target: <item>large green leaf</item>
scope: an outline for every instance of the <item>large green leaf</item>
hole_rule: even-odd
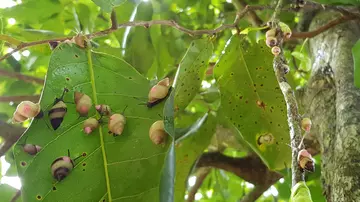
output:
[[[208,66],[208,61],[212,55],[213,47],[212,43],[207,39],[199,39],[193,41],[187,51],[184,57],[179,65],[179,77],[176,82],[175,95],[174,103],[176,110],[184,110],[198,92],[202,81],[205,75],[205,72]]]
[[[19,142],[28,142],[42,146],[42,150],[34,156],[24,153],[20,145],[15,146],[14,151],[17,168],[23,184],[22,190],[23,198],[29,201],[37,201],[38,197],[45,201],[103,201],[121,201],[142,202],[159,200],[159,179],[167,148],[155,145],[149,140],[148,131],[151,124],[160,118],[164,104],[162,103],[150,109],[141,104],[147,99],[147,95],[150,88],[149,82],[132,67],[121,59],[108,55],[81,49],[75,45],[63,44],[54,50],[51,57],[45,85],[40,103],[45,115],[42,119],[33,120],[29,128]],[[121,113],[127,105],[125,113],[127,120],[122,136],[114,137],[108,134],[108,129],[106,123],[87,136],[82,131],[83,123],[85,118],[80,118],[75,109],[73,94],[75,90],[85,93],[91,97],[94,104],[108,104],[114,113]],[[56,158],[66,155],[69,148],[72,159],[84,153],[88,155],[77,160],[76,165],[70,174],[62,182],[56,182],[51,175],[50,165]],[[64,101],[68,102],[66,115],[60,127],[55,131],[49,127],[49,119],[47,113],[55,98],[61,96],[64,86],[71,91],[65,94]],[[98,117],[93,106],[89,113],[90,117]]]
[[[127,1],[128,0],[91,0],[106,12],[111,12],[112,8],[118,6]]]
[[[212,137],[215,132],[216,124],[217,121],[215,116],[209,113],[202,118],[203,120],[199,126],[195,126],[198,130],[190,130],[191,135],[184,135],[187,137],[178,142],[177,141],[176,156],[176,163],[175,192],[175,202],[183,202],[184,200],[188,177],[195,162],[207,147],[210,143]]]
[[[221,92],[221,104],[225,115],[229,120],[241,133],[244,138],[259,155],[270,169],[280,169],[284,168],[285,164],[290,165],[291,157],[291,152],[290,147],[285,144],[289,142],[289,130],[287,122],[286,105],[281,91],[279,87],[272,68],[272,62],[273,56],[262,40],[260,44],[249,44],[245,37],[234,35],[227,43],[222,55],[216,64],[214,72],[217,81]],[[263,144],[259,145],[257,141],[259,136],[263,135],[271,133],[275,139],[271,144]]]
[[[354,83],[356,87],[360,88],[360,40],[358,40],[354,46],[353,45],[352,51],[354,63]]]

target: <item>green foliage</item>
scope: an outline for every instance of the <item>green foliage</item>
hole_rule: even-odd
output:
[[[106,12],[111,12],[112,8],[116,6],[118,6],[123,3],[127,1],[125,0],[91,0],[100,7]]]
[[[311,195],[310,196],[310,191],[306,185],[306,183],[302,181],[303,182],[299,182],[292,188],[291,193],[290,202],[312,202]]]
[[[245,37],[234,35],[228,42],[223,54],[215,66],[214,73],[221,92],[221,106],[230,122],[239,130],[244,138],[259,155],[270,168],[280,170],[286,165],[290,165],[291,158],[290,149],[285,143],[289,142],[289,138],[286,111],[286,105],[281,91],[279,87],[272,69],[272,54],[262,40],[259,44],[250,44]],[[260,136],[271,133],[275,140],[268,144],[259,144],[258,140]]]
[[[1,200],[5,202],[5,201],[8,202],[6,201],[11,201],[11,200],[17,191],[16,189],[6,184],[0,184],[0,192]],[[20,197],[16,202],[20,202],[22,201]]]
[[[183,59],[180,63],[179,68],[179,77],[176,84],[174,102],[175,109],[180,111],[184,110],[194,97],[199,90],[202,81],[205,75],[205,72],[208,66],[208,62],[212,54],[213,48],[212,43],[207,39],[200,39],[192,42]]]
[[[360,88],[360,41],[359,39],[352,49],[352,51],[354,62],[354,83],[356,87]]]
[[[123,60],[112,56],[80,49],[75,45],[63,44],[54,50],[52,54],[47,75],[45,86],[40,103],[46,114],[43,119],[33,121],[26,133],[20,141],[26,138],[34,144],[40,145],[43,149],[34,157],[24,153],[20,147],[16,147],[15,154],[19,175],[23,180],[23,196],[30,200],[39,197],[46,201],[63,200],[71,196],[71,200],[89,200],[103,198],[119,199],[133,201],[141,201],[146,198],[157,202],[157,197],[161,167],[165,155],[166,147],[156,146],[149,140],[148,133],[150,125],[158,119],[162,109],[161,104],[149,110],[146,106],[139,107],[140,103],[146,101],[147,94],[150,87],[149,82],[131,66]],[[94,104],[106,104],[110,106],[113,113],[122,113],[126,106],[125,115],[127,119],[123,134],[117,137],[109,136],[107,126],[103,125],[87,137],[82,131],[84,118],[80,118],[75,109],[73,94],[75,90],[90,95]],[[68,148],[72,154],[72,158],[86,152],[87,156],[79,159],[74,170],[65,180],[55,183],[51,176],[50,167],[51,163],[58,157],[66,155]],[[59,129],[55,131],[47,126],[49,121],[47,114],[55,98],[60,96],[65,86],[71,91],[65,94],[64,101],[69,103],[66,115]],[[89,117],[99,117],[93,108],[89,112]],[[84,193],[84,187],[93,191]]]
[[[205,115],[202,119],[206,119],[202,123],[195,127],[199,128],[198,130],[189,130],[188,134],[186,134],[184,139],[177,141],[176,152],[176,164],[175,191],[175,202],[182,202],[184,199],[185,192],[187,185],[187,180],[192,168],[194,163],[199,157],[207,147],[210,143],[211,138],[214,134],[217,121],[214,115],[210,113]]]

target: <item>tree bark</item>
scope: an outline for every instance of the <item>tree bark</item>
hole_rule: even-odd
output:
[[[359,167],[360,163],[360,90],[354,86],[354,69],[351,49],[360,36],[360,25],[359,21],[353,21],[335,27],[309,40],[310,48],[310,52],[313,60],[313,64],[311,76],[303,95],[302,103],[306,114],[312,119],[313,124],[312,133],[316,135],[320,143],[322,155],[322,178],[324,194],[328,202],[341,202],[358,201],[360,198],[360,171]],[[310,30],[315,29],[338,16],[334,13],[328,13],[321,13],[314,18],[310,26]]]

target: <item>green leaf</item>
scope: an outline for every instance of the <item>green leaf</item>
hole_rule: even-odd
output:
[[[183,202],[184,200],[188,177],[195,162],[207,147],[210,143],[212,137],[215,132],[216,126],[217,121],[215,116],[210,113],[204,115],[202,124],[200,127],[197,125],[198,130],[192,130],[188,132],[193,134],[183,136],[184,139],[177,141],[176,156],[176,163],[175,192],[175,202]]]
[[[221,94],[221,104],[226,117],[241,133],[245,140],[249,143],[252,148],[263,160],[266,165],[271,169],[280,170],[286,165],[290,165],[291,159],[291,152],[290,147],[285,144],[289,142],[289,130],[287,121],[286,106],[282,93],[279,87],[273,71],[272,64],[273,55],[262,40],[259,44],[249,44],[243,36],[234,35],[227,43],[223,54],[215,65],[214,74],[219,86]],[[268,144],[258,144],[258,138],[262,135],[271,133],[275,140]]]
[[[124,39],[126,42],[126,46],[122,47],[125,50],[124,59],[132,65],[141,73],[145,75],[153,64],[155,57],[155,51],[152,43],[150,34],[149,30],[148,30],[143,27],[131,27],[128,35],[124,35],[121,41],[123,43]],[[136,17],[132,20],[151,20],[153,11],[152,8],[152,4],[147,2],[142,2],[135,8],[136,12]]]
[[[6,184],[0,184],[0,195],[1,201],[7,202],[11,201],[11,200],[18,190]],[[17,201],[16,199],[16,202],[20,202],[21,201],[21,197],[19,197]]]
[[[353,45],[352,52],[354,63],[354,83],[356,87],[360,88],[360,40],[358,40],[354,46]]]
[[[19,175],[22,179],[23,185],[22,190],[23,198],[33,201],[40,197],[44,201],[93,201],[112,200],[137,202],[144,201],[159,201],[159,179],[167,148],[159,146],[153,144],[148,136],[149,127],[157,120],[163,111],[164,102],[150,109],[143,105],[151,87],[149,81],[141,75],[130,65],[121,59],[105,54],[82,49],[73,44],[71,45],[64,43],[56,48],[52,53],[40,104],[45,114],[42,119],[33,120],[30,126],[19,142],[29,142],[41,146],[42,150],[34,156],[24,153],[20,147],[15,147],[14,152]],[[85,135],[82,131],[85,118],[79,116],[75,109],[74,98],[74,91],[83,92],[91,97],[94,105],[89,112],[89,117],[99,117],[95,112],[94,104],[105,104],[110,106],[113,113],[122,113],[126,106],[125,116],[127,121],[122,135],[115,137],[108,135],[108,128],[106,123],[103,124],[90,135]],[[62,182],[55,182],[51,174],[50,165],[57,157],[66,156],[68,148],[70,150],[72,159],[84,153],[88,155],[77,160],[75,167],[67,177]],[[67,104],[67,112],[61,126],[55,131],[50,127],[48,113],[55,99],[61,95],[64,87],[69,88],[69,92],[65,94],[64,100]]]
[[[39,0],[29,0],[22,3],[12,7],[4,9],[1,14],[9,18],[13,18],[17,21],[25,24],[30,23],[28,24],[37,23],[41,23],[47,21],[48,19],[57,15],[63,10],[63,8],[59,1]]]
[[[119,6],[120,5],[126,2],[128,0],[92,0],[93,2],[106,12],[111,12],[113,7]]]
[[[303,181],[299,182],[291,189],[291,191],[290,202],[312,202],[310,191],[308,187],[307,187],[305,182]]]
[[[208,62],[212,54],[213,50],[213,46],[211,42],[207,39],[199,39],[193,41],[187,51],[185,55],[179,65],[180,70],[178,80],[176,81],[175,96],[174,104],[176,109],[181,111],[185,109],[198,92],[202,81],[205,75],[205,72],[208,66]]]

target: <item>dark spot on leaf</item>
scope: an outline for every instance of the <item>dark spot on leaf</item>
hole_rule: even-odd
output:
[[[248,104],[248,100],[246,100],[245,103]]]
[[[254,94],[255,93],[258,91],[254,90]]]
[[[274,122],[270,121],[270,125],[271,124]]]
[[[256,87],[256,84],[253,84],[254,87]]]
[[[188,93],[188,97],[189,96],[192,94]]]
[[[184,83],[181,83],[181,86],[184,86]]]
[[[27,165],[26,162],[22,161],[21,164],[21,166],[26,166]]]
[[[128,77],[129,80],[132,80],[132,77]]]
[[[263,87],[263,84],[260,84],[261,87]]]
[[[84,153],[83,151],[82,156],[86,156],[87,155],[85,151]]]
[[[242,96],[238,97],[241,99],[244,97]]]
[[[255,121],[255,124],[257,124],[257,121]]]
[[[75,56],[77,59],[79,57],[76,53]]]
[[[66,77],[66,80],[69,81],[71,79],[68,77]]]
[[[200,80],[199,76],[197,79],[198,80]]]
[[[83,163],[82,166],[86,166],[86,163]]]
[[[232,104],[231,100],[229,103],[230,104]]]
[[[82,170],[85,171],[85,169]]]
[[[276,142],[277,145],[280,143]]]
[[[278,128],[279,127],[282,125],[278,124]]]
[[[281,89],[279,87],[275,87],[275,90]]]
[[[102,202],[106,202],[105,198],[104,200],[103,198]]]
[[[53,188],[53,191],[56,191],[57,190],[55,186],[53,186],[52,190]]]
[[[281,139],[282,140],[283,140],[282,136]]]
[[[37,200],[41,200],[42,198],[42,196],[38,195],[36,196]]]
[[[193,43],[192,41],[191,46],[194,46],[194,42]]]
[[[204,63],[204,61],[201,62]]]

